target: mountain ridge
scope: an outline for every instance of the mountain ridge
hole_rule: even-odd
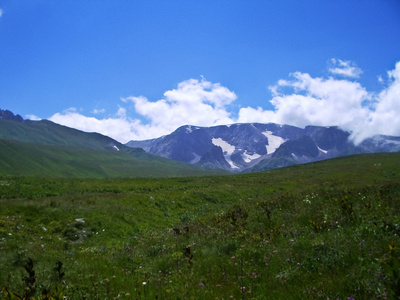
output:
[[[356,146],[350,138],[350,132],[345,131],[336,126],[317,126],[311,125],[301,128],[289,125],[284,125],[272,123],[238,123],[236,124],[204,127],[189,125],[182,126],[170,134],[159,138],[142,141],[131,141],[125,144],[130,147],[141,146],[146,152],[168,158],[211,168],[222,169],[232,172],[252,172],[316,161],[355,154],[383,152],[400,152],[400,137],[378,135],[366,139]]]
[[[356,146],[350,139],[351,133],[334,126],[327,127],[310,125],[303,128],[272,123],[241,123],[208,127],[185,125],[180,127],[170,134],[158,138],[141,141],[133,141],[123,144],[107,136],[94,132],[90,133],[81,131],[46,120],[35,121],[27,120],[7,110],[0,110],[0,141],[14,141],[13,147],[32,148],[32,157],[28,158],[26,164],[31,164],[28,160],[37,159],[43,155],[49,156],[50,147],[56,148],[67,157],[73,157],[77,166],[79,159],[73,156],[83,154],[94,164],[90,168],[96,171],[96,157],[107,166],[102,172],[105,177],[108,169],[117,177],[117,169],[127,170],[121,163],[140,166],[142,172],[131,169],[133,176],[149,176],[144,167],[153,170],[154,176],[189,174],[208,174],[228,171],[232,173],[261,171],[355,154],[386,152],[400,152],[400,137],[379,135],[366,139]],[[3,150],[1,159],[4,168],[13,171],[13,168],[6,168],[8,161],[13,161],[11,154]],[[116,165],[112,166],[104,157],[103,150]],[[56,157],[62,166],[68,169],[62,157]],[[134,160],[120,159],[121,154],[129,156]],[[119,175],[130,177],[129,171]],[[81,168],[76,168],[77,173],[83,172]],[[33,146],[31,145],[42,145],[42,149]],[[175,169],[177,173],[171,172],[169,168]],[[138,160],[143,161],[137,165]],[[29,156],[29,151],[24,151]],[[53,167],[57,164],[50,163]],[[7,149],[11,149],[9,143]]]

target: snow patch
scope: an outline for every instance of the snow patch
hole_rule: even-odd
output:
[[[213,144],[222,148],[224,155],[232,155],[235,150],[235,146],[231,145],[227,142],[225,141],[221,138],[212,138],[212,142]]]
[[[194,155],[194,160],[193,158],[190,162],[190,164],[194,164],[198,162],[199,161],[200,161],[201,156],[194,152],[191,153]]]
[[[320,148],[317,146],[318,150],[326,154],[327,154],[328,151],[326,150],[324,150]]]
[[[112,147],[118,151],[120,151],[120,149],[116,146],[115,145]]]
[[[242,155],[243,160],[247,163],[249,163],[253,160],[257,159],[261,156],[260,155],[256,153],[250,154],[246,150]]]
[[[231,168],[233,168],[238,169],[238,168],[232,161],[230,156],[232,155],[235,150],[235,146],[232,145],[225,141],[221,138],[212,138],[212,143],[216,146],[218,146],[222,148],[223,154],[226,161],[230,164]]]
[[[193,130],[192,126],[190,125],[188,125],[186,129],[186,133],[188,134],[192,132]]]
[[[264,136],[266,136],[268,140],[269,145],[266,145],[267,153],[268,154],[275,152],[278,147],[286,141],[282,138],[278,136],[273,135],[273,132],[269,131],[264,131],[266,132],[262,132]]]

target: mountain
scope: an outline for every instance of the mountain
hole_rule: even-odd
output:
[[[270,123],[266,124],[256,123],[236,124],[210,127],[182,126],[169,135],[154,139],[143,141],[130,141],[126,145],[130,147],[142,147],[146,152],[170,159],[189,163],[209,168],[222,169],[234,172],[244,171],[249,172],[265,170],[297,164],[317,161],[354,154],[385,152],[400,152],[400,137],[394,137],[379,135],[366,139],[357,146],[349,139],[350,133],[335,127],[308,126],[304,128],[300,128],[293,126]]]
[[[151,177],[184,176],[215,174],[215,171],[207,170],[201,167],[167,159],[147,153],[142,149],[128,147],[109,137],[96,133],[87,133],[45,120],[37,121],[25,120],[9,111],[0,110],[0,175],[74,177],[95,177],[99,178],[110,177]]]
[[[1,110],[0,108],[0,120],[12,120],[18,122],[22,122],[25,120],[19,115],[14,115],[11,111],[7,110]]]

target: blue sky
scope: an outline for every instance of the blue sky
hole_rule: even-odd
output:
[[[357,141],[373,133],[400,135],[400,37],[400,0],[275,1],[253,0],[233,1],[184,1],[82,0],[78,1],[32,0],[0,0],[0,108],[10,110],[26,118],[48,119],[78,129],[103,133],[123,142],[133,139],[153,138],[169,133],[184,124],[204,126],[241,122],[272,122],[296,125],[338,125],[351,132]]]

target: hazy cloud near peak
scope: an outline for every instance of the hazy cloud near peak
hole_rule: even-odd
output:
[[[74,110],[69,110],[53,115],[49,120],[68,126],[82,130],[99,132],[114,138],[123,143],[133,139],[139,140],[159,137],[170,133],[182,125],[212,126],[224,124],[253,122],[287,124],[302,127],[308,125],[337,126],[352,132],[352,138],[357,143],[374,134],[400,135],[400,120],[398,116],[400,111],[400,62],[396,64],[394,69],[387,73],[388,83],[379,93],[368,92],[360,83],[354,80],[356,74],[361,74],[361,70],[357,71],[351,62],[335,60],[335,65],[343,70],[347,70],[353,76],[336,73],[350,79],[314,77],[307,73],[295,72],[287,80],[278,80],[276,84],[270,87],[273,97],[269,101],[273,108],[269,110],[258,107],[242,107],[234,118],[229,105],[236,101],[237,95],[232,91],[218,83],[213,83],[206,80],[189,79],[178,84],[176,88],[165,92],[162,99],[151,101],[143,96],[132,96],[123,98],[116,115],[103,119],[85,116]],[[142,116],[145,121],[129,117],[131,111]]]

